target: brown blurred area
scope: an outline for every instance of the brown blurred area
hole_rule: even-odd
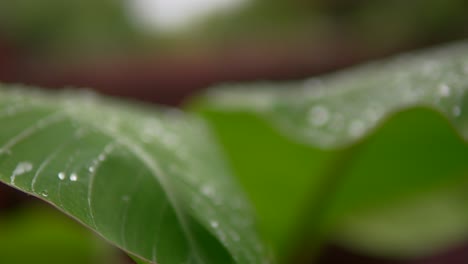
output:
[[[81,87],[91,88],[106,94],[171,105],[178,104],[189,95],[213,85],[225,82],[235,82],[265,80],[284,80],[299,79],[328,72],[371,59],[378,58],[406,48],[399,47],[394,50],[367,51],[352,40],[326,39],[319,42],[294,43],[287,46],[269,41],[239,43],[214,50],[198,52],[190,54],[157,54],[146,56],[126,56],[125,54],[111,57],[95,58],[85,61],[74,62],[52,61],[45,59],[29,58],[20,50],[4,41],[0,47],[0,78],[3,83],[20,83],[48,88]]]
[[[109,95],[168,105],[178,105],[190,96],[210,86],[226,82],[242,82],[264,80],[295,80],[331,72],[374,59],[384,58],[393,54],[466,38],[468,34],[468,4],[463,0],[391,1],[352,0],[280,1],[252,0],[250,4],[226,15],[214,15],[192,30],[188,29],[176,34],[136,29],[130,33],[113,33],[112,23],[98,31],[97,35],[116,44],[121,39],[131,39],[131,44],[125,43],[115,49],[107,49],[106,42],[95,44],[100,47],[94,50],[93,39],[75,22],[88,19],[87,8],[72,15],[75,4],[62,4],[56,0],[47,0],[42,11],[30,12],[28,4],[35,8],[34,0],[20,0],[21,8],[12,3],[0,3],[0,83],[19,83],[51,89],[61,89],[65,87],[85,87]],[[468,244],[433,257],[409,262],[371,258],[330,244],[324,249],[319,263],[399,263],[403,264],[444,263],[468,263]],[[0,184],[0,215],[18,208],[34,199]],[[92,10],[97,2],[116,5],[119,1],[95,0],[81,2]],[[75,30],[77,38],[88,38],[84,49],[79,44],[71,45],[75,40],[68,35],[74,36]],[[98,8],[96,14],[102,23],[109,12],[103,12],[101,16]],[[70,21],[63,22],[63,13],[70,14]],[[68,36],[63,38],[54,37],[61,34]],[[36,23],[48,19],[50,23]]]

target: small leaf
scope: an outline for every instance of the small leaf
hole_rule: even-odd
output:
[[[172,109],[160,109],[156,111],[150,107],[132,105],[98,97],[90,93],[69,92],[54,94],[14,87],[3,87],[0,91],[0,117],[2,124],[0,135],[0,179],[14,187],[43,199],[95,231],[104,238],[144,262],[165,264],[178,263],[265,263],[264,252],[255,230],[251,210],[230,174],[204,123],[200,120]]]

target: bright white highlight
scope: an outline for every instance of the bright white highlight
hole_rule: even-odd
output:
[[[207,15],[213,14],[218,11],[223,11],[239,7],[248,0],[128,0],[133,17],[142,25],[148,28],[157,30],[168,31],[181,29],[188,26]]]

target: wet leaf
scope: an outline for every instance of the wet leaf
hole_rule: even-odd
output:
[[[261,243],[257,237],[251,211],[236,183],[232,178],[219,150],[213,142],[209,132],[202,121],[173,109],[155,109],[145,106],[128,104],[109,99],[103,99],[91,93],[64,92],[59,94],[46,93],[42,91],[3,86],[0,92],[0,117],[2,124],[0,135],[0,179],[9,185],[45,200],[93,230],[105,239],[126,251],[141,261],[164,264],[179,263],[266,263]]]
[[[468,95],[468,43],[459,43],[445,47],[412,54],[406,54],[386,61],[373,63],[320,78],[309,79],[301,82],[226,85],[211,89],[190,106],[209,120],[231,161],[235,172],[256,207],[265,233],[282,257],[293,254],[298,239],[315,247],[328,239],[375,254],[397,256],[417,256],[439,250],[468,237],[466,215],[459,207],[467,203],[463,195],[446,198],[447,188],[460,188],[466,182],[468,175]],[[439,215],[430,208],[417,215],[407,208],[424,207],[433,203],[446,208],[446,215]],[[432,218],[436,224],[420,225],[427,218]],[[255,164],[250,160],[255,158],[250,153],[260,156]],[[407,230],[414,230],[413,235],[406,234]],[[381,221],[385,218],[402,221]],[[274,211],[286,213],[275,216]],[[264,182],[263,188],[259,188],[259,182]]]

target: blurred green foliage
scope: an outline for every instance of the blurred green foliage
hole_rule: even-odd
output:
[[[7,39],[20,46],[35,51],[45,51],[57,53],[110,52],[131,47],[138,34],[136,29],[130,22],[121,1],[109,0],[82,0],[78,1],[48,0],[39,1],[31,0],[17,0],[13,1],[0,1],[0,36]]]
[[[5,36],[24,47],[37,52],[65,52],[72,53],[130,51],[141,51],[142,46],[146,50],[155,51],[155,47],[166,49],[175,46],[187,47],[196,43],[203,45],[217,43],[221,45],[227,41],[236,42],[262,38],[276,42],[319,41],[330,38],[346,41],[357,41],[370,49],[384,49],[413,46],[468,36],[468,2],[461,0],[422,0],[406,1],[402,0],[388,1],[355,0],[349,1],[335,0],[295,1],[281,0],[248,0],[242,7],[208,15],[199,23],[195,23],[186,30],[170,32],[147,31],[132,20],[128,2],[111,0],[95,0],[71,1],[49,0],[36,1],[32,0],[18,0],[16,1],[1,1],[0,6],[0,36]]]
[[[118,263],[119,260],[115,250],[110,247],[106,243],[83,227],[78,225],[68,217],[56,210],[52,209],[48,206],[36,204],[27,208],[23,208],[2,215],[0,219],[0,263],[34,263],[38,264],[55,263],[60,263],[81,264],[86,263],[93,264]]]

